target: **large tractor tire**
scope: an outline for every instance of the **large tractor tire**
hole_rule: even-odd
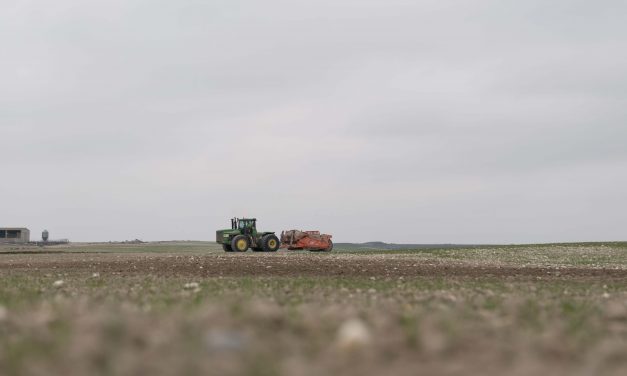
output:
[[[277,236],[273,234],[268,234],[262,238],[262,248],[264,252],[275,252],[279,249],[280,245],[280,244],[279,240]]]
[[[234,237],[231,243],[231,248],[236,252],[245,252],[249,249],[250,243],[247,237],[243,235],[239,235]]]
[[[226,244],[222,244],[223,250],[226,252],[233,252],[233,250],[231,246],[232,245]]]

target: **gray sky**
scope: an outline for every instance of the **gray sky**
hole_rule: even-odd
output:
[[[67,237],[75,241],[141,239],[145,240],[214,239],[215,229],[228,226],[230,216],[257,216],[261,230],[316,229],[333,234],[336,241],[492,243],[604,240],[627,240],[627,5],[626,1],[540,0],[512,1],[380,0],[252,1],[64,0],[4,0],[0,2],[0,197],[0,226],[29,226],[36,239],[45,227],[53,238]]]

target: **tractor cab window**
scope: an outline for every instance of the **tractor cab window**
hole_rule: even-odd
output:
[[[239,224],[239,229],[243,229],[252,227],[253,221],[241,221],[240,219]]]

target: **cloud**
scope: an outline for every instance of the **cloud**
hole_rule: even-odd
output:
[[[469,3],[450,1],[191,1],[105,1],[88,3],[66,0],[51,3],[40,1],[11,1],[0,6],[0,125],[3,172],[0,195],[12,198],[4,204],[1,220],[9,225],[26,225],[36,232],[44,227],[73,240],[150,239],[207,239],[233,215],[254,215],[276,231],[289,227],[314,228],[333,233],[338,241],[455,242],[524,242],[621,239],[627,208],[625,189],[627,97],[625,4],[617,0],[596,4],[584,1],[482,1]]]

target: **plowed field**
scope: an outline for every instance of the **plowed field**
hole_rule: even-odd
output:
[[[145,244],[81,244],[46,248],[9,246],[0,247],[0,375],[175,374],[327,375],[332,374],[376,375],[455,374],[627,374],[627,247],[620,243],[378,251],[338,249],[332,253],[281,252],[273,253],[224,253],[211,243],[149,243]]]

